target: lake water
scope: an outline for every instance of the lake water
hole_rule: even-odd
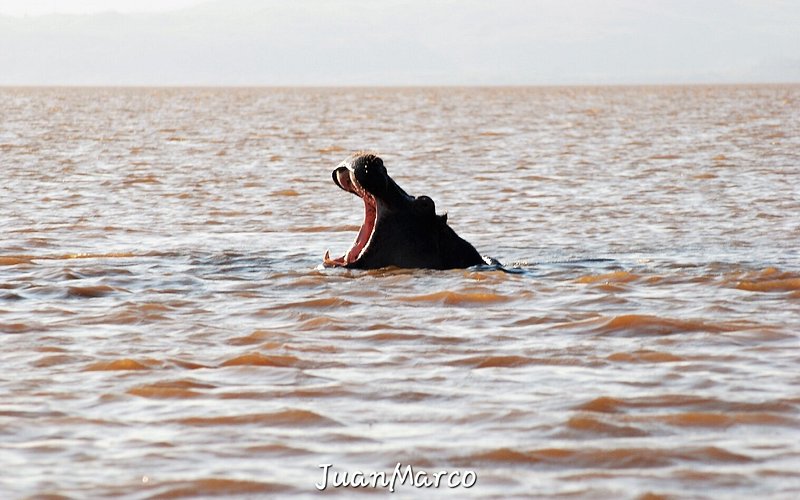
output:
[[[398,463],[417,472],[449,472],[437,490],[397,484],[395,497],[797,498],[800,489],[800,85],[576,88],[290,89],[0,88],[0,488],[3,498],[174,498],[215,495],[317,497],[325,463],[338,473],[391,474]],[[326,248],[339,255],[349,246],[363,218],[362,201],[334,186],[329,173],[352,150],[378,151],[393,178],[412,195],[430,195],[458,233],[512,272],[494,269],[354,271],[319,267]],[[324,494],[386,493],[386,488],[330,487]],[[478,478],[471,488],[445,486],[471,471]]]

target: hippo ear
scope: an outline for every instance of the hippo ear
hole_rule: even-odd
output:
[[[435,206],[434,201],[430,198],[426,196],[418,196],[413,201],[413,205],[414,209],[418,214],[425,215],[435,215]]]
[[[446,212],[445,214],[438,216],[440,221],[445,224],[447,223],[447,220],[448,216]]]

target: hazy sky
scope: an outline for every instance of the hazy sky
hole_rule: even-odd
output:
[[[112,11],[127,13],[132,12],[159,12],[175,10],[204,3],[204,0],[0,0],[0,15],[19,16],[33,16],[58,13],[75,14],[88,14]]]
[[[343,85],[700,83],[707,82],[800,82],[800,0],[234,0],[0,0],[0,85]]]

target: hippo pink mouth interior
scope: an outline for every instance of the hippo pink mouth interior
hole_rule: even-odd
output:
[[[329,249],[325,254],[323,258],[323,265],[326,267],[335,267],[339,266],[343,267],[355,262],[361,257],[368,248],[373,236],[378,216],[378,204],[375,197],[364,189],[358,182],[355,177],[354,172],[348,169],[342,169],[336,172],[336,180],[338,185],[343,189],[360,197],[364,201],[365,213],[364,220],[354,241],[350,248],[341,257],[335,258],[331,258]]]

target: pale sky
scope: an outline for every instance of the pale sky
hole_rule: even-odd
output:
[[[180,9],[203,3],[205,0],[0,0],[0,15],[17,16],[34,16],[50,14],[89,14],[112,11],[125,13],[136,12],[160,12]]]
[[[0,0],[0,85],[485,85],[800,82],[800,0],[46,0]]]

